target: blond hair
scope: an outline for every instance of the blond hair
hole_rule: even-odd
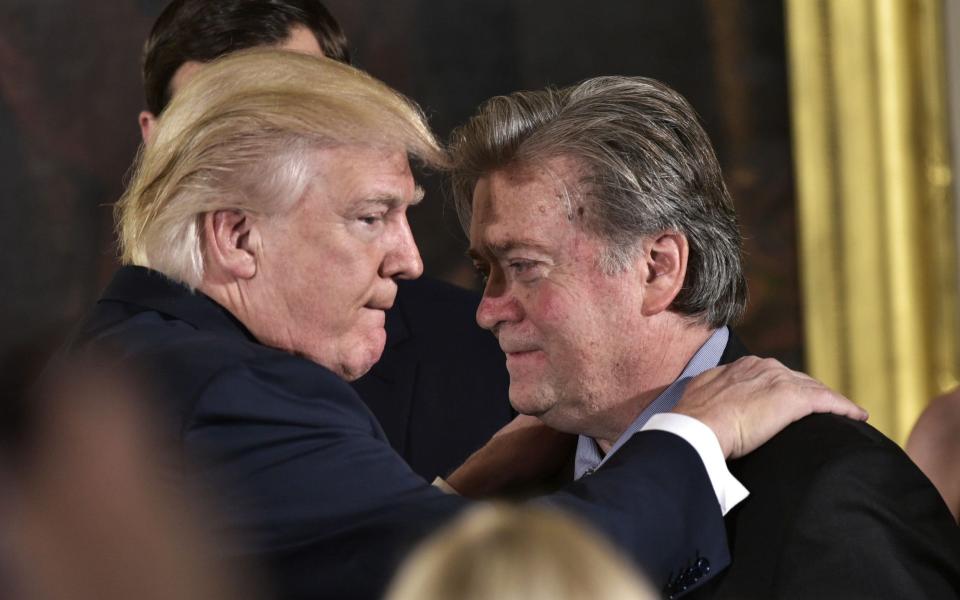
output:
[[[122,263],[149,267],[193,288],[203,279],[202,216],[215,210],[236,210],[271,216],[289,210],[304,193],[311,178],[315,176],[311,155],[320,148],[352,144],[405,150],[408,155],[432,167],[445,167],[447,159],[416,104],[375,79],[347,65],[326,59],[272,49],[254,49],[234,53],[207,65],[179,92],[163,113],[152,141],[138,155],[132,179],[114,210]]]
[[[555,509],[530,506],[482,505],[469,511],[452,525],[427,540],[402,566],[387,595],[387,600],[652,600],[657,597],[649,586],[615,550],[590,529]]]

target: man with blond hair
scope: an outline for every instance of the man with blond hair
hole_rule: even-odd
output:
[[[475,293],[428,277],[399,281],[395,303],[386,313],[387,340],[382,357],[368,373],[351,383],[379,421],[392,445],[416,473],[429,480],[449,473],[515,416],[507,400],[507,378],[502,355],[494,340],[476,325],[474,315],[480,297]],[[148,143],[157,120],[173,96],[207,63],[223,55],[254,47],[275,47],[350,63],[350,54],[342,27],[321,2],[312,0],[175,0],[167,5],[154,24],[144,46],[142,71],[146,108],[138,116],[143,142]],[[559,436],[554,432],[527,427],[523,441],[544,444]]]
[[[185,473],[217,493],[224,506],[211,528],[233,533],[240,542],[222,548],[225,556],[262,560],[280,597],[378,598],[396,563],[412,543],[460,511],[468,501],[439,491],[412,473],[390,447],[377,422],[347,383],[374,365],[385,345],[384,312],[394,301],[397,279],[416,277],[423,268],[405,216],[407,208],[421,199],[408,160],[442,168],[447,161],[417,108],[387,86],[347,66],[332,61],[281,51],[262,50],[234,54],[205,67],[172,100],[137,163],[132,180],[116,210],[124,264],[79,332],[72,348],[96,349],[138,369],[167,419],[163,423],[170,445],[194,467]],[[712,447],[664,429],[639,432],[590,481],[577,483],[548,499],[599,526],[658,581],[700,557],[722,570],[728,557],[717,498],[727,481],[715,458],[749,451],[792,420],[815,409],[860,413],[846,400],[792,372],[753,361],[709,374],[677,406],[691,425],[707,431]],[[771,415],[769,403],[787,409]]]

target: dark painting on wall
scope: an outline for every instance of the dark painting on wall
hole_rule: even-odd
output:
[[[327,5],[345,27],[356,64],[420,102],[442,139],[487,97],[516,90],[566,85],[588,77],[605,74],[645,75],[663,80],[684,94],[697,108],[716,147],[741,218],[751,299],[747,316],[738,329],[752,350],[803,366],[783,16],[780,2],[748,3],[738,0],[677,0],[670,2],[611,0],[589,4],[572,0],[365,0],[330,0]],[[0,355],[22,358],[54,345],[63,331],[87,309],[115,266],[110,204],[118,197],[140,139],[135,118],[143,103],[139,79],[139,54],[143,39],[165,2],[152,0],[81,3],[64,0],[6,0],[0,8],[0,212],[0,270],[5,285],[0,307]],[[472,287],[478,284],[464,255],[465,243],[452,209],[445,203],[437,176],[426,176],[428,199],[410,215],[428,274]]]

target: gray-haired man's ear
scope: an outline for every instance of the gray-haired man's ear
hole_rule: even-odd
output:
[[[156,125],[157,118],[151,111],[144,110],[139,113],[138,118],[138,122],[140,129],[142,140],[144,144],[149,144],[152,138],[153,131]]]
[[[653,238],[643,242],[643,254],[641,258],[646,269],[642,271],[645,275],[642,313],[647,316],[655,315],[669,308],[682,287],[685,279],[689,248],[686,237],[678,232],[664,232]]]
[[[226,283],[240,279],[252,279],[257,271],[257,249],[259,245],[259,234],[251,217],[241,210],[220,210],[207,213],[203,216],[204,278],[207,282]]]

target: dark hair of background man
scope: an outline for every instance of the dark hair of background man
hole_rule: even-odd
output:
[[[246,48],[278,44],[288,37],[291,29],[297,26],[305,26],[313,32],[326,57],[348,63],[350,59],[346,38],[339,24],[320,2],[308,0],[287,0],[270,2],[238,0],[226,2],[212,2],[208,0],[174,0],[164,10],[158,18],[144,46],[142,70],[147,107],[154,115],[159,115],[170,99],[170,82],[179,67],[188,61],[207,62],[226,54]]]

